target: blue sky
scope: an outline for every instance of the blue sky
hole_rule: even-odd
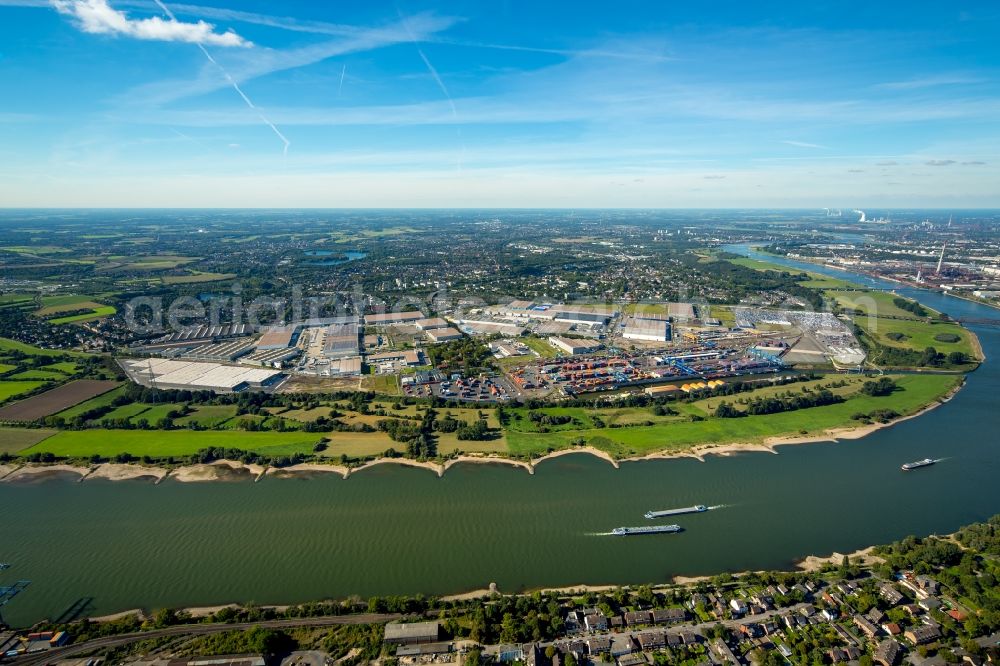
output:
[[[1000,6],[992,2],[715,2],[709,10],[682,2],[283,2],[203,0],[0,0],[0,206],[392,206],[715,207],[739,206],[1000,207]]]

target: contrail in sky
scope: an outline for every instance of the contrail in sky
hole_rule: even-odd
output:
[[[338,98],[341,94],[343,85],[346,72],[346,64],[344,64],[342,70],[339,83],[338,92]]]
[[[224,67],[215,60],[202,43],[196,41],[196,44],[208,60],[220,70],[228,81],[248,106],[251,109],[256,112],[260,119],[276,134],[283,144],[283,154],[287,155],[290,142],[277,127],[274,123],[269,120],[253,103],[249,98],[242,90],[237,83]],[[168,7],[160,0],[154,0],[159,7],[163,10],[170,20],[176,21],[176,17]]]
[[[417,50],[420,56],[439,87],[445,96],[450,106],[453,117],[457,118],[457,111],[453,100],[446,86],[435,68],[421,49],[417,46]]]
[[[409,27],[406,19],[397,5],[396,9],[401,21],[402,25],[408,36],[411,43],[413,43],[420,57],[436,82],[450,105],[453,117],[457,119],[457,110],[453,100],[445,84],[436,69],[419,46],[415,36]]]

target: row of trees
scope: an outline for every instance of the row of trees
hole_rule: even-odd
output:
[[[840,403],[845,401],[845,397],[832,393],[828,388],[817,391],[784,397],[774,396],[763,397],[749,400],[744,410],[739,410],[728,402],[724,402],[717,407],[714,414],[717,418],[737,418],[745,416],[773,414]]]
[[[893,304],[898,308],[911,313],[919,317],[925,317],[929,315],[928,311],[916,301],[911,300],[899,297],[895,297],[893,300]]]

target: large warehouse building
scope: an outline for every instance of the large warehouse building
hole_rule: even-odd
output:
[[[555,347],[570,355],[585,354],[595,351],[600,348],[600,344],[587,340],[582,340],[553,336],[548,339],[550,344]]]
[[[296,325],[292,326],[277,326],[266,329],[257,344],[257,350],[268,350],[289,348],[296,344],[301,330],[301,326]]]
[[[666,342],[671,340],[671,327],[668,321],[661,319],[651,319],[636,317],[628,317],[624,323],[623,338],[628,339],[642,341],[657,342]]]
[[[327,359],[339,359],[359,355],[360,349],[359,326],[355,323],[345,323],[343,324],[332,324],[324,330],[323,354]]]
[[[152,358],[154,359],[123,359],[120,364],[132,380],[145,386],[163,389],[200,390],[210,390],[220,393],[231,393],[252,390],[266,390],[278,384],[285,376],[281,372],[270,369],[241,366],[224,365],[217,363]]]
[[[381,326],[405,323],[413,323],[418,320],[424,319],[425,315],[421,312],[417,311],[406,311],[408,312],[386,313],[378,313],[365,315],[364,319],[365,325],[374,326]]]

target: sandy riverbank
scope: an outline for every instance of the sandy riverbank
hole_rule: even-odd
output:
[[[68,464],[25,464],[1,479],[3,483],[25,483],[38,482],[50,479],[61,478],[69,480],[79,480],[86,476],[91,470],[87,467],[81,467]]]
[[[853,564],[868,566],[874,565],[882,562],[883,559],[873,554],[875,546],[866,548],[857,550],[851,553],[843,554],[835,552],[828,556],[823,557],[814,555],[809,556],[796,563],[796,567],[801,570],[809,573],[816,572],[820,570],[827,565],[839,566],[846,555]]]
[[[169,474],[169,470],[165,468],[132,464],[106,463],[99,466],[86,475],[86,480],[103,479],[112,481],[135,480],[146,480],[158,482]]]
[[[619,468],[619,461],[606,452],[591,446],[583,446],[559,450],[551,452],[539,458],[532,460],[532,465],[536,466],[544,461],[554,459],[566,455],[577,453],[588,453],[609,463],[615,468]]]
[[[302,463],[287,467],[279,468],[271,467],[266,470],[265,475],[280,478],[291,478],[295,477],[304,478],[308,478],[331,473],[337,474],[344,478],[348,477],[351,471],[347,466],[319,463],[313,463]]]
[[[496,455],[482,456],[462,455],[455,458],[447,460],[443,466],[443,472],[460,463],[481,464],[498,464],[512,466],[524,469],[530,474],[534,474],[534,468],[532,464],[524,461],[504,457]]]
[[[548,587],[534,588],[518,594],[530,594],[536,592],[544,594],[552,593],[562,595],[568,595],[592,593],[603,593],[612,591],[622,586],[608,585],[589,585],[582,584],[560,587]],[[460,601],[467,601],[505,594],[499,590],[495,583],[491,583],[488,588],[478,589],[463,593],[444,596],[440,598],[443,602]]]
[[[422,461],[405,458],[394,458],[382,457],[365,463],[359,466],[350,469],[351,475],[366,469],[385,464],[395,464],[429,470],[442,477],[444,470],[444,466],[439,463],[428,461]]]
[[[259,479],[265,472],[266,468],[260,465],[242,463],[237,461],[225,460],[219,460],[211,463],[191,465],[178,468],[170,474],[170,478],[182,482],[225,481],[239,481]]]

